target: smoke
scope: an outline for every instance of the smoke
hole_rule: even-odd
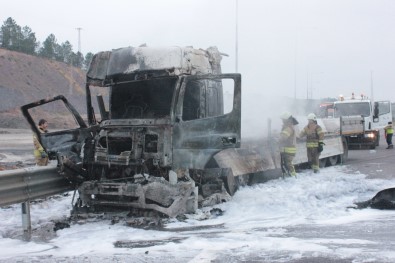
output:
[[[280,117],[281,114],[286,111],[290,113],[300,122],[305,119],[307,114],[312,112],[316,114],[319,107],[320,100],[315,100],[295,99],[283,96],[265,96],[260,93],[244,92],[242,98],[242,128],[241,130],[243,139],[257,139],[267,137],[269,126],[273,134],[280,131],[282,123]]]

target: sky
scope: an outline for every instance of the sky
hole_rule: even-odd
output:
[[[75,50],[78,50],[78,28],[82,28],[80,32],[81,53],[96,52],[129,46],[138,46],[145,43],[149,46],[191,46],[198,48],[218,47],[220,51],[230,56],[223,58],[223,72],[230,73],[237,71],[242,74],[243,98],[246,104],[258,106],[271,101],[273,97],[320,98],[346,96],[364,94],[377,100],[395,100],[393,89],[395,82],[395,29],[395,1],[389,0],[244,0],[147,0],[143,1],[121,0],[106,1],[102,0],[66,1],[39,0],[35,1],[23,0],[14,0],[3,3],[0,12],[1,22],[11,17],[21,26],[29,26],[41,42],[51,33],[55,35],[59,44],[69,39]]]
[[[56,236],[47,242],[41,242],[37,239],[27,243],[16,238],[21,232],[21,214],[20,205],[14,205],[0,209],[0,262],[29,262],[33,260],[44,262],[54,261],[69,262],[73,261],[106,262],[125,262],[132,257],[136,262],[213,262],[260,261],[266,258],[266,261],[287,262],[305,257],[330,257],[336,262],[340,259],[356,262],[394,262],[393,236],[385,234],[386,228],[392,234],[395,210],[356,209],[346,209],[356,202],[369,200],[377,192],[385,188],[395,186],[395,180],[366,179],[366,175],[355,172],[350,172],[348,166],[336,166],[321,169],[320,175],[303,170],[296,178],[279,179],[239,189],[230,201],[215,206],[223,211],[223,215],[218,216],[209,212],[211,208],[199,210],[184,221],[173,220],[165,221],[165,231],[128,227],[123,222],[112,224],[107,220],[90,220],[84,223],[77,223],[56,232]],[[67,217],[71,209],[72,193],[68,196],[58,196],[31,205],[31,217],[33,229],[45,229],[45,225],[52,220],[56,222]],[[141,245],[149,241],[157,241],[156,245],[131,248],[115,248],[114,243],[118,241],[129,242]]]

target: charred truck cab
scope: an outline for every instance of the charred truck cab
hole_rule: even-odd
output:
[[[172,217],[184,213],[192,213],[198,208],[198,198],[201,204],[223,201],[236,190],[236,183],[231,168],[220,166],[215,160],[215,156],[226,149],[240,147],[241,109],[241,74],[222,74],[220,64],[223,55],[214,47],[205,50],[188,47],[153,48],[149,47],[128,47],[111,51],[101,52],[95,55],[88,70],[86,84],[87,126],[82,118],[63,96],[22,106],[22,110],[34,132],[38,133],[45,149],[57,158],[60,173],[77,185],[80,200],[76,203],[76,210],[83,207],[93,211],[101,211],[107,209],[121,209],[125,210],[144,209],[155,210]],[[72,114],[77,124],[73,129],[65,129],[44,134],[39,134],[32,115],[37,112],[36,107],[62,101],[66,107]]]

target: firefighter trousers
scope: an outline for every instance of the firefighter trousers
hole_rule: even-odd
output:
[[[318,172],[319,170],[319,160],[320,152],[318,151],[318,147],[307,147],[307,153],[308,161],[311,167],[314,171],[314,172]]]

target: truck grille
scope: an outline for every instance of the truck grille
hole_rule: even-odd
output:
[[[146,134],[145,137],[145,152],[150,153],[157,153],[158,151],[158,135],[154,134]]]

